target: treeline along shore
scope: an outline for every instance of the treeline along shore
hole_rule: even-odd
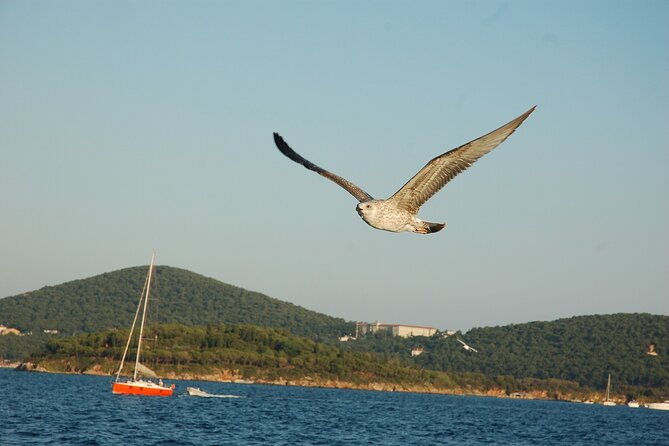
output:
[[[555,378],[518,377],[471,372],[448,372],[426,369],[406,355],[359,351],[291,335],[287,331],[246,325],[189,326],[171,324],[151,326],[149,339],[156,339],[155,344],[148,341],[143,361],[164,378],[219,381],[238,381],[271,384],[394,391],[522,397],[567,400],[603,399],[602,389],[592,388],[570,380]],[[51,339],[42,352],[31,356],[29,360],[33,365],[24,368],[51,372],[111,375],[116,372],[127,338],[127,330],[109,330],[101,332]],[[651,388],[631,395],[629,386],[621,390],[619,385],[612,398],[621,402],[632,398],[653,400],[660,397]],[[400,340],[384,336],[375,336],[365,340],[380,345]],[[410,342],[450,342],[442,337],[414,339]]]

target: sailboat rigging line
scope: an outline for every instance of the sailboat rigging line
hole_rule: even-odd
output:
[[[146,292],[145,294],[142,321],[140,325],[140,330],[138,342],[136,360],[135,365],[135,369],[133,377],[133,381],[137,381],[137,370],[140,356],[141,346],[144,328],[144,324],[148,302],[148,298],[154,266],[155,256],[155,251],[152,255],[150,267],[147,282]]]
[[[133,333],[141,306],[142,300],[144,293],[148,291],[148,286],[149,276],[147,275],[145,279],[140,298],[134,317],[132,325],[129,333],[128,340],[126,344],[119,368],[116,375],[116,381],[119,381],[120,374],[123,368],[125,359],[128,351],[132,336],[130,335]]]

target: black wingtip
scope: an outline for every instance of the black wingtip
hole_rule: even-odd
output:
[[[320,168],[302,157],[293,150],[278,133],[274,132],[273,135],[275,144],[281,153],[290,159],[297,163],[302,165],[308,169],[315,171],[319,173],[323,170]]]
[[[428,223],[427,229],[428,233],[435,233],[440,231],[441,230],[446,226],[445,223]]]
[[[295,158],[296,153],[292,150],[281,136],[277,132],[273,132],[273,137],[275,144],[277,147],[283,154],[292,159],[295,160]],[[301,162],[299,161],[296,160],[297,162]]]
[[[294,159],[293,155],[294,151],[290,148],[283,138],[276,132],[274,132],[273,137],[275,144],[280,151],[285,155],[292,159]]]

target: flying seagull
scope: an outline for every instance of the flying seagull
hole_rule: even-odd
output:
[[[458,342],[460,342],[463,346],[464,349],[471,352],[478,353],[478,350],[475,349],[464,342],[458,338],[456,338]]]
[[[275,143],[280,151],[292,160],[336,183],[353,195],[359,202],[356,209],[361,218],[372,227],[392,232],[408,231],[423,234],[438,232],[447,224],[423,221],[417,217],[419,208],[452,179],[484,155],[496,147],[512,134],[534,110],[536,105],[512,121],[489,133],[432,159],[412,178],[390,198],[383,200],[374,199],[371,195],[349,181],[312,163],[295,152],[278,133],[273,133]]]

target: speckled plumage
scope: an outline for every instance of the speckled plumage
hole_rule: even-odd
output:
[[[423,204],[458,174],[465,170],[481,157],[496,147],[512,134],[536,108],[531,109],[498,129],[432,159],[413,177],[391,197],[385,200],[377,200],[362,189],[345,179],[317,166],[296,153],[283,139],[279,134],[274,133],[274,141],[280,151],[292,160],[338,184],[358,199],[357,212],[366,223],[375,228],[392,232],[400,232],[407,231],[425,234],[439,231],[445,227],[445,223],[435,223],[423,221],[417,217],[418,209]]]
[[[416,232],[425,234],[439,231],[445,227],[445,223],[435,223],[425,222],[416,217],[416,214],[401,208],[397,207],[395,203],[390,200],[368,200],[357,205],[356,210],[361,217],[366,223],[375,228],[392,232],[401,232],[405,231]]]

